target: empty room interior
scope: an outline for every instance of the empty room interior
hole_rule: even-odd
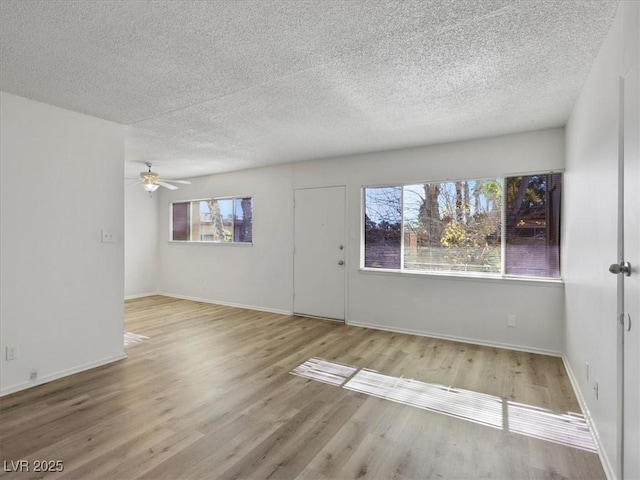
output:
[[[640,479],[640,2],[597,0],[299,0],[100,0],[0,0],[1,315],[0,320],[0,479],[519,479]]]

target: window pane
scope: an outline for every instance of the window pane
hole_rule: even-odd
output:
[[[461,271],[495,273],[501,273],[501,248],[500,244],[502,193],[502,179],[490,179],[408,185],[403,187],[404,199],[404,268],[410,270],[435,271]]]
[[[177,241],[185,241],[189,240],[189,210],[190,202],[184,202],[182,203],[174,203],[172,206],[172,240]]]
[[[213,241],[213,224],[209,201],[205,200],[197,201],[192,202],[192,227],[191,241]]]
[[[234,199],[235,203],[234,214],[234,242],[243,242],[252,243],[252,197],[247,197],[245,198],[238,198]]]
[[[233,199],[211,199],[206,201],[208,208],[208,214],[211,219],[211,227],[207,234],[208,238],[215,242],[232,242]]]
[[[401,229],[402,207],[402,187],[397,187],[364,188],[365,218],[365,256],[364,267],[399,269],[401,265]]]
[[[560,277],[560,218],[561,174],[546,174],[506,178],[507,199],[506,216],[506,257],[505,274],[518,275],[548,277]]]
[[[223,242],[233,242],[233,209],[234,203],[233,199],[219,199],[218,202],[221,214],[224,234]]]

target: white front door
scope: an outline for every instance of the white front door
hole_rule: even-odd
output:
[[[345,319],[345,270],[346,254],[345,231],[345,186],[336,187],[297,189],[294,194],[294,313],[340,320]]]

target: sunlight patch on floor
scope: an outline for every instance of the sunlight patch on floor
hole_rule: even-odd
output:
[[[137,334],[130,332],[125,332],[124,335],[124,347],[126,347],[134,345],[140,343],[145,340],[149,338],[149,337],[142,335]]]
[[[503,411],[502,400],[495,396],[422,382],[406,378],[383,375],[374,371],[361,369],[351,380],[345,384],[344,388],[412,406],[429,410],[465,419],[496,428],[503,428]]]
[[[583,415],[570,412],[563,414],[557,414],[548,410],[528,405],[524,405],[509,401],[507,405],[507,416],[508,422],[507,429],[511,432],[525,435],[536,438],[593,452],[598,451]]]
[[[295,375],[333,385],[340,386],[356,372],[359,368],[328,361],[313,357],[303,363],[290,372]]]
[[[583,414],[569,412],[560,415],[546,409],[514,402],[491,395],[398,377],[388,376],[375,371],[336,363],[313,357],[290,372],[295,375],[407,405],[451,416],[494,428],[592,452],[598,451]]]

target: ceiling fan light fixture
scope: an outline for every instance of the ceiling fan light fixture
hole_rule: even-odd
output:
[[[159,175],[151,171],[151,163],[147,162],[148,171],[144,172],[140,172],[139,178],[137,183],[146,191],[150,193],[154,192],[161,186],[166,188],[170,190],[175,190],[179,188],[167,182],[167,180],[160,178]],[[175,180],[176,183],[190,184],[191,182],[183,180]]]
[[[143,183],[142,186],[142,188],[146,191],[151,193],[152,192],[156,191],[159,187],[159,185],[158,184],[150,183]]]

